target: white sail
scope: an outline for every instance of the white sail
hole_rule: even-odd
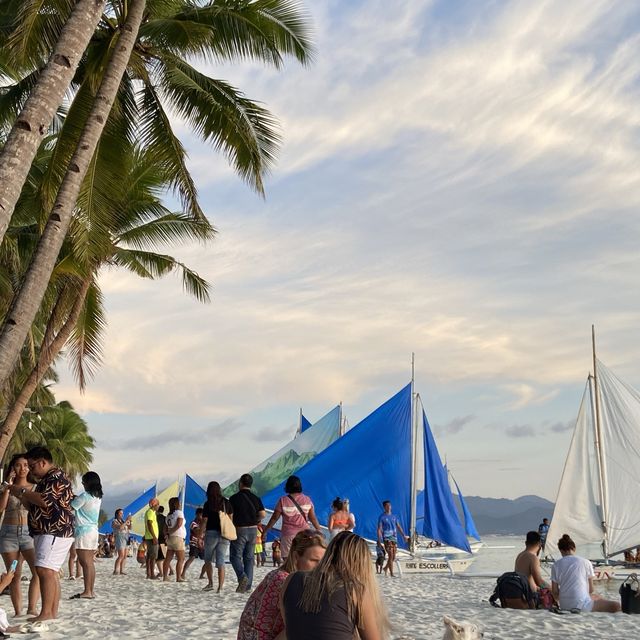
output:
[[[594,544],[601,544],[604,537],[600,504],[599,476],[595,448],[595,439],[594,416],[592,400],[592,381],[590,377],[586,385],[561,480],[545,549],[546,554],[555,557],[560,557],[556,544],[558,539],[565,533],[570,535],[577,545]]]
[[[636,506],[640,495],[640,393],[619,379],[614,374],[598,361],[598,379],[601,403],[600,413],[604,463],[603,468],[607,511],[605,515],[608,543],[608,555],[613,555],[640,544],[640,515]]]

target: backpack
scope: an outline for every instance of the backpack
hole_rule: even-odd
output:
[[[515,571],[504,573],[498,578],[494,592],[488,600],[494,607],[510,608],[529,609],[536,608],[535,596],[531,589],[528,578],[523,574]],[[500,605],[496,604],[496,600],[500,600]]]

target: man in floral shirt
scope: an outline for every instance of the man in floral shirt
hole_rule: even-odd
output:
[[[40,614],[31,621],[43,621],[57,618],[60,595],[59,571],[74,540],[74,515],[70,504],[73,497],[71,482],[62,470],[53,465],[51,453],[44,447],[39,446],[31,449],[25,455],[32,476],[38,481],[34,491],[29,491],[24,488],[12,487],[10,492],[20,498],[22,502],[29,510],[29,530],[34,539],[36,571],[40,580],[42,606]]]

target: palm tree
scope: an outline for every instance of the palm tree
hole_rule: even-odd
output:
[[[0,434],[0,458],[8,447],[28,405],[33,403],[31,397],[62,348],[68,343],[73,370],[82,389],[101,357],[101,335],[106,322],[97,277],[101,268],[125,268],[141,277],[155,279],[175,271],[181,273],[184,289],[203,303],[209,300],[209,286],[201,277],[175,258],[152,250],[162,244],[174,245],[187,241],[208,241],[214,237],[214,229],[206,219],[195,220],[183,213],[172,213],[162,203],[161,197],[172,179],[168,168],[158,163],[152,152],[127,144],[128,152],[122,156],[118,165],[119,187],[116,198],[109,200],[100,197],[112,184],[113,176],[105,170],[112,160],[111,151],[102,145],[96,157],[96,178],[85,182],[67,247],[68,255],[63,255],[56,268],[60,282],[58,297],[51,309],[36,361],[17,390],[5,417]],[[98,220],[110,222],[112,226],[95,225],[96,214],[92,206],[96,199],[102,208]],[[24,209],[30,209],[38,200],[25,194]],[[17,212],[24,218],[29,218],[18,203]]]
[[[34,423],[33,430],[35,436],[30,445],[42,444],[50,450],[55,464],[60,467],[72,478],[89,470],[93,457],[91,451],[95,445],[94,439],[89,435],[87,423],[77,414],[70,403],[63,401],[53,406],[43,407],[40,414],[42,419]]]
[[[185,57],[196,55],[213,59],[255,58],[279,66],[284,54],[292,54],[303,62],[309,61],[310,47],[304,19],[294,0],[216,0],[203,7],[186,0],[151,0],[142,25],[145,0],[111,0],[114,18],[107,19],[107,27],[98,33],[87,53],[87,64],[79,74],[78,92],[73,103],[80,115],[92,104],[76,144],[66,149],[73,149],[69,162],[51,163],[56,167],[68,167],[29,269],[0,330],[0,386],[6,382],[41,301],[71,221],[80,187],[111,109],[119,95],[114,111],[132,135],[139,133],[141,141],[149,143],[157,157],[174,169],[174,184],[186,202],[189,215],[203,216],[197,204],[195,188],[184,164],[184,150],[171,130],[163,100],[189,123],[198,134],[228,155],[239,173],[262,194],[264,174],[271,166],[279,139],[271,115],[227,84],[207,77],[188,64]],[[90,98],[99,76],[101,80],[95,99]],[[107,58],[104,74],[99,73]]]
[[[48,61],[42,69],[34,69],[27,76],[30,93],[0,152],[0,243],[7,229],[17,201],[38,148],[48,131],[50,125],[70,85],[80,60],[103,13],[106,0],[77,0],[54,45]],[[2,42],[4,60],[0,60],[0,69],[10,69],[5,59],[12,50],[18,54],[14,59],[22,59],[29,69],[28,59],[32,53],[26,47],[31,41],[29,35],[39,18],[40,3],[11,1],[15,8],[8,14],[16,16],[15,26],[7,42]],[[58,21],[65,13],[66,4],[58,8],[54,16]],[[36,43],[40,49],[48,44],[47,40],[40,40]]]

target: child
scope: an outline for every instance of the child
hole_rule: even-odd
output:
[[[279,567],[281,563],[281,544],[279,540],[275,540],[272,544],[272,551],[273,567]]]
[[[255,563],[257,567],[264,566],[264,551],[263,534],[264,528],[262,524],[258,524],[257,529],[256,541],[255,548]]]
[[[385,557],[386,553],[383,545],[379,542],[377,542],[376,549],[377,556],[376,559],[376,571],[378,574],[382,574],[385,561]]]
[[[143,539],[138,548],[136,558],[141,567],[146,567],[146,541]]]

